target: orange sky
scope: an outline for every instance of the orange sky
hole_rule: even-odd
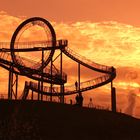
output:
[[[139,89],[140,85],[139,70],[140,72],[140,56],[139,58],[140,51],[139,47],[140,43],[139,13],[139,0],[132,0],[134,1],[126,0],[87,0],[67,1],[61,0],[57,1],[51,0],[45,1],[31,1],[27,2],[26,0],[22,1],[12,0],[14,1],[3,0],[5,1],[1,1],[0,10],[0,21],[1,19],[0,28],[0,35],[1,41],[10,41],[13,32],[20,23],[25,19],[32,16],[40,16],[45,17],[50,20],[54,27],[56,31],[58,40],[61,38],[69,40],[69,47],[73,49],[83,55],[98,63],[117,67],[117,77],[114,84],[117,89],[117,105],[119,109],[130,114],[135,116],[140,117]],[[110,106],[110,92],[109,85],[108,85],[101,88],[87,92],[89,94],[84,94],[86,100],[90,99],[88,97],[93,97],[95,105],[96,104],[102,105],[106,107]],[[67,58],[65,58],[65,64],[69,63],[72,64],[64,68],[66,72],[69,75],[68,80],[72,83],[77,79],[76,75],[77,71],[77,65],[71,61]],[[7,72],[1,68],[0,71],[6,76],[1,76],[0,87],[4,90],[1,92],[5,92],[7,87]],[[92,76],[96,74],[82,67],[82,80],[88,80]],[[131,101],[134,102],[134,107],[133,111],[126,109],[130,106]],[[23,84],[20,84],[20,93],[23,88]],[[23,83],[25,81],[22,78]]]
[[[1,0],[0,9],[4,11],[7,11],[10,15],[19,16],[39,16],[46,17],[51,20],[59,22],[63,21],[66,22],[88,21],[96,22],[105,21],[109,21],[111,20],[133,25],[138,26],[140,26],[139,19],[139,14],[140,8],[139,10],[140,1],[138,0],[26,0],[22,1],[16,0],[8,1],[10,0]]]

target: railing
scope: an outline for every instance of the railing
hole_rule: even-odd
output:
[[[104,75],[100,77],[90,80],[83,82],[80,83],[80,90],[81,92],[84,91],[95,88],[97,86],[99,85],[97,84],[101,84],[105,82],[110,79],[110,75],[106,74],[107,75]],[[58,94],[60,94],[60,87],[56,86],[58,87],[52,87],[52,91],[51,90],[51,88],[46,86],[43,86],[43,92],[47,94],[47,93],[51,93],[52,92],[53,95],[53,93]],[[67,95],[79,92],[77,89],[79,88],[74,86],[76,85],[72,85],[70,86],[65,86],[64,93],[66,95]],[[36,91],[40,91],[40,89],[38,89],[38,84],[33,82],[28,82],[29,88],[34,90]]]
[[[0,42],[0,46],[1,50],[3,48],[10,48],[10,42]]]
[[[98,77],[94,79],[83,82],[80,83],[80,91],[84,90],[84,91],[90,88],[92,89],[96,87],[93,86],[97,86],[97,85],[102,83],[105,82],[110,79],[110,75],[106,74],[107,75],[104,75],[100,77]],[[66,86],[65,88],[65,92],[68,93],[72,93],[77,91],[78,87],[77,86],[77,90],[75,86],[76,85],[72,85],[70,86]]]
[[[81,62],[86,64],[87,66],[87,64],[91,67],[92,66],[94,68],[109,72],[113,71],[112,70],[111,67],[99,64],[94,62],[89,59],[88,59],[85,57],[79,54],[68,47],[66,47],[64,51],[66,51],[66,53],[70,54],[70,55],[79,61],[81,61]]]
[[[40,64],[34,60],[18,56],[18,55],[15,56],[19,59],[17,59],[19,65],[24,67],[24,69],[26,69],[28,68],[24,65],[27,64],[29,65],[27,66],[32,66],[33,64],[33,67],[27,67],[31,70],[37,70],[35,71],[38,72],[39,75],[39,73],[41,74],[40,70],[39,72],[37,68],[35,69],[34,66],[37,64],[42,65]],[[62,79],[61,78],[61,72],[57,69],[53,67],[52,69],[52,73],[53,79],[54,77],[60,79],[58,80],[62,80],[63,79],[65,82],[67,79],[67,74],[63,72],[62,73]],[[11,54],[7,52],[0,52],[0,59],[1,59],[8,62],[12,62]],[[48,74],[51,75],[51,71],[50,67],[46,66],[48,67],[45,67],[43,72],[44,74]],[[23,62],[24,60],[24,64]]]
[[[114,70],[113,67],[109,67],[104,65],[96,64],[98,63],[93,62],[85,57],[82,56],[75,52],[69,48],[65,48],[64,50],[63,48],[64,53],[68,53],[67,55],[69,56],[76,61],[80,61],[81,64],[90,67],[94,68],[105,71],[105,72],[109,72],[109,74],[104,75],[100,77],[90,80],[80,83],[80,92],[84,91],[98,87],[104,84],[106,84],[106,82],[109,82],[114,79],[115,75],[115,71],[112,70]],[[27,58],[19,57],[21,56],[15,56],[19,59],[16,60],[20,61],[17,63],[25,67],[26,70],[26,66],[24,64],[33,65],[33,67],[27,67],[30,68],[32,70],[34,70],[35,69],[37,73],[35,74],[41,74],[41,71],[37,68],[40,68],[41,64],[41,63],[35,61]],[[44,73],[48,74],[51,76],[51,72],[53,77],[53,78],[59,78],[57,80],[60,80],[61,79],[61,75],[60,71],[53,67],[52,72],[51,69],[47,67],[46,67],[43,72]],[[79,92],[77,89],[79,89],[78,87],[74,87],[76,86],[74,85],[70,86],[66,86],[64,90],[65,91],[65,95],[73,94]],[[43,92],[49,93],[53,92],[52,93],[60,94],[60,87],[52,87],[52,89],[49,87],[44,86],[43,88]],[[0,52],[0,58],[3,59],[11,61],[11,55],[8,53],[4,52]],[[37,44],[39,45],[41,44],[45,44],[46,42],[42,41],[43,42],[36,41],[35,42],[21,42],[21,44],[23,43],[23,45],[29,46]],[[41,90],[39,89],[38,88],[38,84],[36,84],[32,82],[26,84],[27,87],[37,91],[37,90]],[[57,40],[56,45],[61,46],[66,46],[68,42],[66,41],[68,40]],[[64,73],[62,73],[62,79],[65,80],[67,79],[67,75]],[[23,61],[25,61],[25,62],[23,65]],[[49,44],[51,42],[47,42]],[[38,75],[36,76],[40,76],[42,75]],[[55,80],[57,79],[54,79],[51,80]],[[18,46],[20,44],[19,42]],[[44,75],[43,75],[44,77],[46,76]],[[39,67],[36,66],[38,65]]]
[[[12,58],[11,60],[11,54],[7,52],[0,52],[0,59],[1,59],[11,62]]]
[[[30,67],[29,68],[37,71],[40,73],[40,70],[38,71],[38,68],[42,65],[40,63],[34,60],[22,57],[18,56],[18,57],[22,59],[17,59],[20,60],[19,63],[20,65],[25,67],[26,68],[25,64],[29,63],[27,64],[31,66],[32,65],[34,66]],[[60,79],[61,81],[61,72],[57,69],[53,67],[52,68],[52,76]],[[43,73],[51,75],[51,68],[48,66],[44,68]],[[66,81],[67,79],[67,74],[63,72],[62,73],[62,79]],[[39,67],[34,67],[38,64]],[[24,62],[21,60],[25,60],[23,61],[27,63],[22,63]]]
[[[8,99],[8,94],[0,94],[0,100]]]
[[[53,43],[53,41],[52,40],[46,41],[47,40],[43,40],[41,41],[37,41],[23,42],[16,42],[14,43],[15,47],[15,49],[31,48],[40,47],[41,48],[52,47],[59,46],[57,47],[62,46],[67,46],[68,45],[68,41],[66,40],[57,40],[57,41]],[[0,42],[0,49],[4,49],[0,51],[4,51],[4,50],[9,48],[10,50],[10,42]],[[55,44],[55,46],[52,45]]]

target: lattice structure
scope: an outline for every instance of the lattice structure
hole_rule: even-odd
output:
[[[55,32],[51,24],[45,19],[38,17],[34,17],[26,20],[18,26],[12,37],[11,42],[0,42],[0,66],[8,70],[9,72],[9,94],[8,92],[9,99],[12,99],[13,90],[13,86],[16,85],[16,98],[17,100],[18,75],[22,75],[30,78],[38,82],[26,81],[25,84],[24,89],[20,99],[27,99],[28,94],[30,90],[38,93],[38,99],[42,99],[42,95],[46,95],[51,97],[53,96],[57,96],[61,97],[62,103],[64,100],[64,96],[78,93],[97,88],[106,84],[113,81],[116,76],[116,72],[115,68],[95,63],[85,57],[80,55],[68,47],[67,48],[68,42],[67,40],[56,40]],[[65,86],[65,83],[67,83],[67,74],[63,70],[63,59],[62,54],[64,54],[70,58],[78,64],[78,89],[75,89],[75,85],[69,86]],[[38,26],[44,29],[47,36],[47,40],[36,41],[32,41],[26,42],[20,41],[24,32],[33,26]],[[95,71],[105,74],[98,77],[84,82],[80,82],[80,67],[81,65],[94,71]],[[27,53],[29,54],[31,52],[40,52],[41,56],[39,62],[31,58],[33,57],[27,58],[19,55],[22,53],[26,54]],[[60,50],[60,54],[56,57],[60,59],[60,69],[56,68],[53,63],[54,59],[53,57],[56,50]],[[44,83],[49,83],[51,86],[44,86]],[[16,80],[13,80],[14,75],[16,75]],[[10,48],[7,47],[10,46]]]

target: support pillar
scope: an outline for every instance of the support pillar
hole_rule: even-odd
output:
[[[12,92],[13,78],[13,72],[10,70],[12,70],[12,66],[10,66],[9,77],[8,90],[8,98],[9,100],[12,99]]]
[[[9,75],[8,90],[8,98],[9,100],[13,99],[13,95],[14,95],[14,99],[17,100],[18,94],[18,75],[13,73],[12,70],[13,72],[13,67],[11,64],[10,68]]]
[[[44,49],[42,49],[42,67],[41,72],[42,70],[41,75],[41,94],[40,92],[41,96],[41,100],[43,100],[43,76],[44,64]]]
[[[15,96],[15,100],[17,100],[18,90],[18,75],[16,73],[16,85]]]
[[[38,100],[40,100],[40,81],[38,81]]]
[[[33,89],[31,95],[31,100],[33,100]]]
[[[80,93],[80,63],[78,63],[78,89]]]
[[[53,58],[51,58],[51,79],[50,92],[51,92],[50,99],[51,103],[52,101],[52,93],[53,89],[52,91],[53,85],[53,80],[52,82],[53,75],[52,77],[53,72],[52,68],[53,70]]]
[[[60,54],[60,67],[61,79],[63,78],[63,73],[62,75],[63,70],[62,72],[63,68],[63,63],[62,65],[63,60],[61,59],[63,59],[62,50],[59,51],[61,51]],[[60,98],[60,102],[63,103],[64,103],[64,84],[61,84],[60,86],[60,90],[62,91],[60,91],[62,95]]]
[[[111,81],[111,106],[112,112],[116,112],[116,89],[117,88],[113,87],[113,83]]]

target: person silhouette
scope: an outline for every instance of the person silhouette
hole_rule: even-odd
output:
[[[82,107],[83,105],[83,97],[81,92],[78,93],[80,94],[77,94],[75,98],[76,100],[76,104],[75,105]]]
[[[72,99],[70,99],[70,103],[72,106]]]
[[[76,100],[76,105],[79,105],[79,95],[77,94],[75,98]]]
[[[93,104],[92,99],[91,97],[88,105],[89,108],[93,108]]]
[[[78,82],[76,80],[75,85],[76,90],[78,90]]]
[[[83,97],[81,92],[79,92],[79,106],[82,107],[83,105]]]

